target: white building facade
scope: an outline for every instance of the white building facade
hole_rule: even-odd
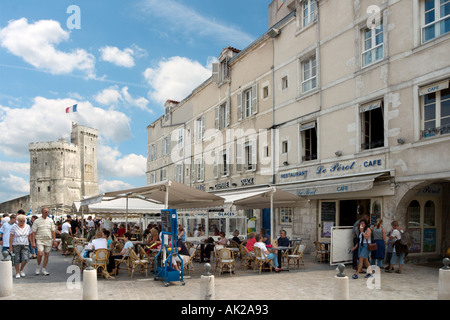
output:
[[[219,195],[224,191],[234,190],[244,193],[262,186],[273,185],[297,195],[303,200],[302,205],[275,209],[272,222],[266,209],[244,212],[249,217],[257,217],[257,228],[285,229],[291,238],[301,237],[307,243],[329,240],[331,226],[350,226],[365,213],[370,213],[372,222],[381,217],[385,229],[390,230],[390,223],[396,220],[413,234],[414,240],[411,256],[426,258],[442,255],[449,247],[450,175],[450,0],[357,0],[353,1],[309,0],[275,1],[269,5],[269,30],[242,51],[228,47],[223,50],[210,78],[180,102],[167,100],[164,116],[148,126],[148,150],[147,183],[170,179]]]

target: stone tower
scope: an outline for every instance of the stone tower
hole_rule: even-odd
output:
[[[88,196],[98,194],[97,168],[97,146],[98,130],[72,123],[71,143],[67,143],[63,137],[56,142],[44,142],[30,143],[29,147],[30,155],[30,187],[31,205],[34,212],[44,205],[50,208],[64,208],[68,212],[74,201],[78,201],[84,196]],[[60,213],[61,209],[57,209]]]

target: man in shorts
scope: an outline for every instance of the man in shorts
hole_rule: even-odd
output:
[[[33,234],[33,239],[35,239],[38,253],[37,258],[37,262],[36,275],[39,275],[41,272],[45,275],[49,275],[49,273],[46,269],[49,257],[50,252],[53,246],[56,242],[56,238],[55,227],[53,220],[48,216],[49,211],[48,208],[43,208],[41,211],[42,216],[36,220],[33,224],[32,228]],[[41,268],[41,260],[43,263]],[[43,262],[42,257],[44,257]]]

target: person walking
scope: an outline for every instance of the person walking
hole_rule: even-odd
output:
[[[392,247],[393,247],[392,255],[389,266],[385,271],[389,273],[391,273],[398,258],[399,267],[398,268],[395,272],[400,274],[404,264],[404,260],[406,255],[406,251],[400,251],[401,246],[397,246],[396,247],[395,242],[401,240],[402,236],[401,227],[400,229],[398,221],[394,221],[391,223],[392,229],[393,229],[389,238],[392,242],[393,243]]]
[[[32,228],[33,234],[33,240],[36,240],[36,245],[38,253],[37,258],[37,265],[36,269],[35,274],[38,275],[42,272],[45,276],[50,274],[46,269],[48,262],[50,253],[52,249],[52,246],[56,244],[56,240],[55,225],[52,219],[48,215],[49,211],[48,208],[43,208],[41,211],[41,217],[36,220],[33,224]],[[42,270],[41,267],[41,261],[42,263]]]
[[[372,236],[372,238],[373,242],[377,244],[377,250],[371,251],[371,265],[376,265],[381,268],[383,267],[383,260],[385,257],[386,249],[385,242],[386,238],[386,234],[382,224],[384,223],[381,219],[377,219],[377,221],[372,231],[373,238]]]
[[[369,256],[368,244],[372,243],[371,242],[371,230],[368,226],[367,220],[360,220],[359,227],[359,242],[352,248],[352,252],[358,249],[358,257],[359,261],[358,264],[358,268],[355,274],[351,277],[354,279],[358,279],[359,272],[362,272],[363,265],[364,263],[367,269],[370,265],[368,260]],[[367,278],[371,276],[369,273],[366,277]]]
[[[19,214],[17,217],[17,223],[12,226],[10,233],[10,237],[9,241],[10,251],[15,254],[15,258],[14,265],[16,273],[16,278],[25,277],[24,268],[26,264],[29,260],[29,246],[32,239],[32,231],[30,226],[26,222],[26,216],[23,214]]]
[[[3,224],[2,225],[0,229],[0,244],[2,247],[2,252],[4,251],[8,251],[10,248],[10,241],[9,243],[10,237],[10,233],[11,229],[16,222],[16,216],[17,215],[13,214],[9,216],[9,220]]]
[[[68,255],[68,241],[69,237],[73,236],[72,232],[71,221],[71,217],[72,216],[68,215],[66,220],[62,225],[61,229],[61,233],[62,251],[63,251],[62,255]]]

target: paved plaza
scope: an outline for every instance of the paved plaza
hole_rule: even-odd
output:
[[[305,254],[305,267],[277,273],[264,272],[260,274],[256,271],[239,269],[240,263],[238,259],[236,273],[232,275],[215,273],[215,288],[216,300],[326,300],[333,300],[333,293],[334,277],[338,272],[335,267],[328,264],[315,262],[313,254]],[[415,264],[407,263],[403,269],[403,274],[380,272],[380,289],[369,289],[363,273],[358,280],[350,279],[353,272],[349,264],[343,273],[349,277],[349,295],[351,300],[437,300],[440,264]],[[167,288],[161,280],[154,280],[153,273],[149,273],[148,277],[138,272],[131,279],[124,265],[115,279],[105,279],[99,276],[97,284],[99,300],[200,300],[200,277],[203,272],[203,264],[194,263],[194,274],[185,274],[185,286],[178,282],[173,282]],[[47,270],[51,272],[49,276],[35,275],[36,260],[30,260],[25,269],[26,276],[19,279],[13,278],[13,295],[0,300],[82,300],[82,289],[75,273],[71,273],[71,257],[65,257],[56,252],[52,252]],[[215,261],[210,262],[214,272]],[[79,274],[82,281],[82,273]]]

